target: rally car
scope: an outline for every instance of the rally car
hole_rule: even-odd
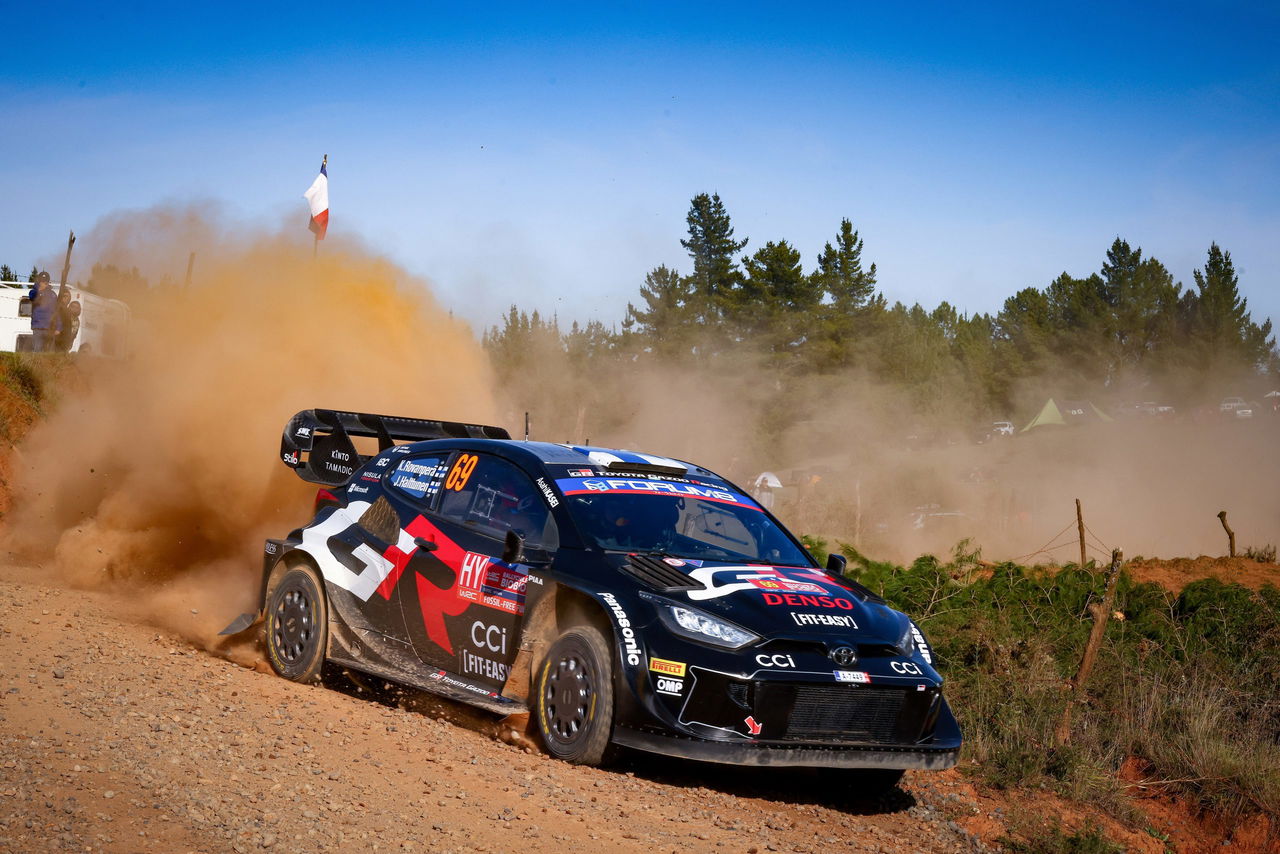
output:
[[[226,633],[262,626],[269,663],[285,679],[315,681],[326,661],[504,714],[528,712],[551,755],[581,764],[601,764],[618,746],[718,763],[877,769],[893,781],[907,768],[942,769],[954,765],[962,741],[926,639],[909,618],[843,575],[844,559],[834,555],[823,568],[765,508],[729,482],[701,466],[649,454],[512,439],[503,428],[316,409],[299,412],[286,425],[280,456],[302,478],[320,484],[312,522],[264,545],[260,613],[242,615]]]

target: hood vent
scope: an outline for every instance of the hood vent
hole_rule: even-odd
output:
[[[623,571],[652,588],[663,591],[675,591],[699,589],[704,586],[676,567],[671,566],[661,559],[650,555],[630,554],[627,564],[622,567]]]

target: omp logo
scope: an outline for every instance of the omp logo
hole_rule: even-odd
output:
[[[681,696],[683,691],[683,680],[666,677],[658,677],[655,681],[656,690],[659,693],[676,696]]]
[[[679,677],[684,677],[686,673],[686,664],[682,662],[678,662],[657,658],[650,657],[649,662],[649,669],[652,671]]]
[[[478,589],[482,586],[487,568],[491,559],[486,555],[467,552],[464,557],[458,583],[461,588]]]

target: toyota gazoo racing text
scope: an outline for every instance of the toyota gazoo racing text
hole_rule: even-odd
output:
[[[824,569],[766,510],[728,481],[700,466],[645,454],[511,439],[502,428],[316,409],[299,412],[285,427],[281,458],[304,479],[321,484],[311,523],[265,545],[260,614],[243,614],[224,633],[244,632],[261,621],[269,663],[282,677],[314,681],[326,661],[505,714],[529,712],[550,754],[576,763],[599,764],[618,746],[718,763],[877,769],[892,782],[907,768],[942,769],[954,765],[962,739],[925,637],[910,619],[843,575],[844,560],[835,555]]]

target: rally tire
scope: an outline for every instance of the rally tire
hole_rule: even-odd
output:
[[[536,717],[539,731],[546,748],[552,756],[575,764],[601,765],[609,754],[614,714],[614,685],[611,647],[601,630],[589,623],[570,628],[553,643],[538,673],[535,687]]]
[[[323,583],[314,569],[305,563],[286,568],[282,562],[273,573],[267,600],[264,630],[268,661],[278,675],[295,682],[309,683],[319,680],[327,649],[328,615]]]

